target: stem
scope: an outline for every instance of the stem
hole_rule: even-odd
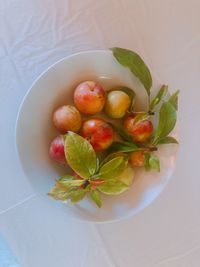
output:
[[[83,189],[84,189],[90,184],[89,181],[90,180],[86,180],[84,184],[83,185]]]
[[[150,146],[149,151],[157,151],[159,149],[156,147],[151,147]]]
[[[145,111],[135,111],[132,113],[137,114],[143,114],[148,112]]]
[[[150,94],[148,94],[148,108],[150,108]]]
[[[144,147],[144,152],[148,152],[157,151],[159,149],[156,147],[146,147],[145,149]]]
[[[145,113],[151,116],[156,114],[154,113],[156,112],[154,112],[150,110],[148,112],[146,111],[135,111],[132,113],[137,114],[145,114]],[[131,112],[127,113],[130,114],[131,114]]]
[[[155,112],[154,112],[150,110],[148,112],[149,115],[155,115]]]

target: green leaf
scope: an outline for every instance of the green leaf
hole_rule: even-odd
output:
[[[129,111],[132,112],[133,112],[133,110],[135,99],[136,94],[135,93],[133,90],[127,87],[122,87],[117,90],[120,90],[124,92],[130,97],[131,103],[130,108],[129,106]]]
[[[132,142],[124,142],[126,141],[122,142],[118,141],[117,142],[113,142],[113,143],[109,149],[110,154],[111,153],[118,152],[131,152],[141,150],[137,145]]]
[[[157,142],[161,139],[165,138],[173,129],[176,123],[176,112],[175,108],[168,102],[166,102],[162,104],[159,114],[159,121],[158,126],[156,130],[155,135],[153,140],[153,144],[157,144]]]
[[[48,195],[57,200],[59,200],[63,201],[68,199],[69,192],[68,191],[65,186],[62,185],[57,182],[56,182],[55,186],[52,188],[48,194]]]
[[[95,173],[96,169],[96,154],[93,148],[89,142],[85,139],[77,134],[72,132],[68,132],[65,138],[65,154],[67,161],[69,165],[77,174],[86,179],[87,179]]]
[[[99,172],[100,163],[99,158],[96,158],[96,169],[95,174]]]
[[[98,191],[96,190],[91,190],[90,193],[91,198],[99,208],[102,206],[102,203],[100,195]]]
[[[110,179],[114,178],[120,174],[125,168],[127,164],[127,161],[125,161],[123,156],[119,156],[112,159],[106,163],[100,168],[98,176],[101,179]]]
[[[102,185],[97,188],[103,193],[109,195],[117,195],[122,193],[129,188],[128,187],[127,185],[126,185],[122,182],[116,179],[108,179],[110,180],[106,180],[106,182]]]
[[[143,85],[146,90],[148,95],[150,95],[150,89],[152,86],[152,78],[149,70],[147,66],[141,57],[136,53],[132,51],[126,49],[115,47],[111,49],[116,60],[122,65],[130,69],[130,70],[140,81]]]
[[[155,169],[156,171],[160,172],[160,163],[159,159],[156,155],[150,154],[149,161],[149,165],[151,169]]]
[[[145,153],[145,159],[144,166],[146,171],[149,171],[151,168],[149,162],[150,157],[150,153]]]
[[[85,197],[86,193],[88,190],[87,188],[83,189],[79,187],[81,184],[71,184],[67,185],[64,183],[63,185],[64,179],[64,177],[62,177],[63,180],[58,180],[55,185],[50,191],[48,194],[48,195],[57,200],[66,201],[66,200],[70,200],[72,204],[73,204],[79,201]],[[69,179],[68,181],[70,181],[70,176]],[[82,183],[85,181],[81,181]],[[71,182],[73,181],[72,179]],[[77,181],[79,181],[78,179]],[[76,186],[78,185],[78,187]]]
[[[120,136],[122,136],[120,137],[124,139],[124,140],[132,142],[132,136],[127,132],[124,130],[126,129],[122,128],[124,127],[118,124],[114,124],[110,123],[113,128],[119,135]]]
[[[158,144],[178,144],[178,141],[173,137],[168,136],[164,138],[159,140],[157,143]]]
[[[151,101],[150,105],[150,109],[151,111],[154,110],[155,106],[158,105],[163,98],[166,94],[168,91],[168,86],[164,85],[163,85],[158,92],[154,99]]]
[[[176,92],[171,95],[168,101],[172,106],[173,104],[173,106],[177,111],[178,107],[178,95],[180,91],[178,89]]]
[[[128,155],[124,153],[120,152],[115,152],[117,153],[112,153],[107,155],[103,160],[100,165],[100,168],[102,166],[109,161],[115,158],[121,156],[119,157],[123,157],[126,162],[128,159]]]
[[[68,188],[71,187],[78,187],[85,183],[85,180],[80,180],[76,179],[72,176],[64,176],[60,178],[57,182],[62,185]]]
[[[73,204],[75,204],[80,201],[85,197],[88,190],[86,189],[78,189],[71,191],[68,196],[68,200],[69,198],[71,202]]]
[[[130,186],[132,184],[134,177],[135,174],[133,168],[131,168],[128,164],[127,166],[123,172],[118,176],[115,178],[118,180],[125,184],[125,185]]]
[[[159,159],[156,155],[148,153],[145,153],[145,161],[144,166],[146,171],[148,171],[152,169],[154,169],[158,171],[159,173],[160,169],[160,163]]]

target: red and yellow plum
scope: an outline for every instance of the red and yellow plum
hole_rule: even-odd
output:
[[[89,119],[84,122],[83,123],[80,133],[82,136],[88,140],[96,151],[101,151],[106,149],[112,144],[114,136],[114,133],[112,127],[104,120],[100,118],[91,118],[93,119]]]
[[[88,115],[92,115],[97,113],[101,111],[103,108],[105,103],[106,97],[106,95],[104,89],[99,83],[92,81],[87,81],[80,83],[76,88],[74,94],[74,102],[78,110],[83,113]]]

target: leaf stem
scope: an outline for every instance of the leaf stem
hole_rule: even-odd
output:
[[[144,111],[135,111],[132,113],[137,114],[144,114],[148,112]]]
[[[148,109],[150,109],[150,94],[148,94]]]
[[[148,147],[144,148],[144,151],[147,152],[157,151],[158,149],[159,148],[152,146],[154,147]]]
[[[150,110],[149,109],[148,113],[150,116],[153,115],[155,115],[155,112],[154,112]]]
[[[156,114],[154,113],[156,112],[154,112],[150,110],[148,112],[146,111],[139,111],[129,112],[126,113],[130,114],[132,113],[137,114],[145,114],[145,113],[151,116]]]
[[[83,185],[83,189],[84,189],[90,184],[89,180],[88,181],[87,179]]]
[[[157,151],[159,149],[156,147],[151,147],[150,146],[149,151]]]

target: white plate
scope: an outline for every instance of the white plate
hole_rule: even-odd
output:
[[[86,80],[98,80],[108,89],[114,86],[125,85],[132,88],[136,91],[140,108],[144,108],[147,100],[145,91],[141,86],[136,78],[125,68],[119,65],[114,58],[111,51],[89,51],[83,52],[67,57],[56,63],[45,71],[34,83],[25,97],[20,110],[17,122],[16,133],[16,139],[18,152],[25,174],[37,193],[43,195],[45,199],[62,210],[69,215],[81,220],[95,221],[97,222],[114,221],[134,215],[152,202],[161,192],[170,178],[175,164],[177,147],[176,145],[171,145],[161,146],[159,150],[159,154],[161,162],[161,172],[146,172],[142,170],[136,172],[136,176],[132,187],[124,193],[118,196],[103,196],[103,207],[100,209],[96,208],[88,199],[83,200],[80,204],[74,206],[63,204],[49,198],[46,194],[54,184],[55,178],[67,172],[64,168],[59,166],[51,161],[48,154],[49,144],[52,139],[58,134],[54,128],[51,121],[53,110],[60,105],[72,103],[72,96],[74,87],[80,82]]]

